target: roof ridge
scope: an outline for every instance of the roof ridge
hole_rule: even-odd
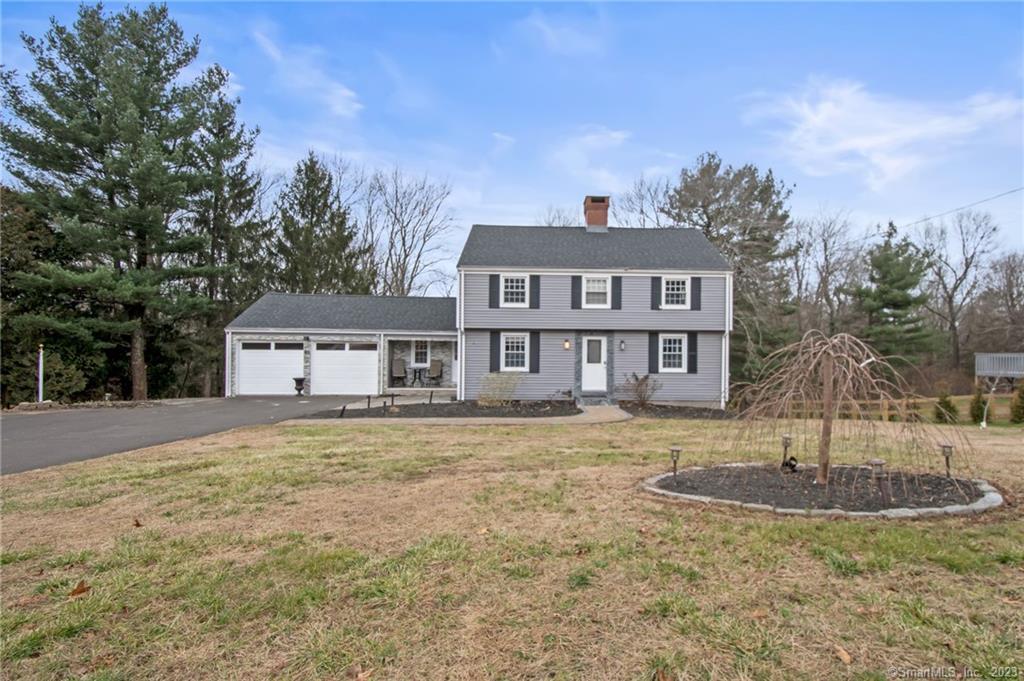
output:
[[[387,295],[368,293],[370,294],[338,293],[316,293],[273,291],[268,291],[263,295],[294,296],[321,297],[326,297],[337,298],[342,297],[353,298],[396,299],[406,299],[421,300],[425,299],[436,300],[454,300],[455,296],[427,296],[405,295]]]
[[[562,230],[569,229],[585,229],[587,225],[569,225],[565,226],[545,225],[511,225],[491,224],[475,223],[470,227],[503,228],[517,228],[540,229]],[[701,231],[699,228],[676,225],[677,226],[646,227],[607,226],[607,229],[614,230],[645,232],[690,230],[695,231]]]

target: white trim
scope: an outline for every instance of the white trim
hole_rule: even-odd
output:
[[[234,334],[276,334],[299,335],[367,335],[372,336],[380,334],[416,336],[428,336],[433,337],[438,336],[452,338],[457,336],[457,330],[447,331],[388,330],[374,329],[311,329],[265,328],[251,327],[253,328],[234,327],[228,330]]]
[[[431,341],[428,339],[412,339],[409,341],[410,345],[409,368],[426,368],[430,366],[431,356]],[[425,363],[416,363],[415,358],[416,350],[415,346],[417,342],[426,342],[427,346],[427,358]]]
[[[232,370],[233,354],[232,335],[231,331],[225,331],[225,341],[224,386],[224,390],[223,394],[227,397],[231,397],[235,396],[231,380]]]
[[[501,273],[499,279],[499,308],[522,309],[529,308],[530,302],[530,275],[522,273]],[[524,279],[524,301],[521,303],[509,303],[505,302],[505,282],[506,278]]]
[[[688,342],[688,333],[659,333],[658,342],[658,357],[659,373],[688,373],[688,357],[689,353]],[[663,360],[664,351],[663,341],[666,337],[672,339],[678,338],[682,340],[682,368],[672,367],[665,368]]]
[[[500,346],[499,351],[500,363],[499,367],[501,372],[528,372],[530,363],[530,332],[502,332],[499,338]],[[505,341],[507,336],[523,337],[524,341],[524,367],[507,367],[505,363]]]
[[[727,370],[727,357],[726,357],[728,341],[728,334],[723,332],[721,346],[721,363],[720,404],[720,408],[725,409],[727,398],[728,387]]]
[[[465,392],[465,375],[464,332],[464,273],[458,271],[459,287],[457,305],[457,332],[456,341],[460,358],[459,367],[459,378],[457,382],[456,399],[463,400]]]
[[[590,274],[581,274],[581,301],[581,309],[611,309],[612,301],[612,275],[608,274],[602,274],[598,275]],[[587,279],[592,280],[604,279],[606,283],[606,303],[602,304],[589,304],[586,302],[587,296]]]
[[[683,276],[677,275],[669,275],[661,277],[661,300],[660,309],[690,310],[692,297],[692,277],[688,275]],[[667,282],[671,280],[675,281],[686,280],[686,304],[670,304],[666,303],[666,296]]]
[[[535,274],[541,273],[548,274],[606,274],[610,272],[617,276],[674,276],[678,275],[720,277],[732,275],[733,270],[667,269],[619,268],[548,268],[531,266],[530,271]],[[505,271],[496,266],[480,267],[463,266],[456,269],[461,273],[488,274],[500,274]]]
[[[386,347],[384,333],[378,334],[378,353],[377,390],[379,396],[385,393],[385,381],[387,380],[384,375],[389,368],[389,363],[388,359],[390,355],[389,345]]]
[[[733,327],[733,276],[730,272],[726,278],[726,284],[725,317],[725,327],[727,333],[732,331]]]

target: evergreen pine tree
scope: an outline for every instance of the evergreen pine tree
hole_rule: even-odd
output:
[[[957,407],[952,401],[948,392],[943,391],[939,396],[934,408],[933,418],[937,423],[954,424],[959,420],[959,412]]]
[[[1011,400],[1010,407],[1010,422],[1016,424],[1024,423],[1024,385],[1023,387],[1018,388]]]
[[[934,334],[924,321],[922,311],[927,295],[919,291],[928,264],[926,259],[907,238],[898,239],[895,225],[890,222],[885,232],[883,241],[869,251],[868,285],[857,288],[853,293],[859,307],[866,315],[867,325],[864,331],[865,338],[877,351],[886,356],[901,357],[910,362],[934,346]]]
[[[972,422],[980,424],[985,417],[985,410],[986,402],[982,387],[980,384],[976,386],[975,392],[969,407],[969,412]]]
[[[279,233],[276,250],[279,263],[278,286],[284,291],[302,293],[369,293],[373,285],[372,276],[361,268],[364,252],[356,243],[356,231],[350,224],[349,211],[341,200],[340,191],[328,167],[311,151],[306,158],[298,163],[290,180],[276,201],[276,217]]]
[[[74,300],[72,308],[81,320],[74,323],[84,342],[115,342],[121,356],[128,337],[132,399],[147,398],[147,339],[160,327],[202,314],[203,298],[186,290],[182,284],[200,273],[187,263],[204,247],[203,239],[186,233],[181,217],[200,180],[189,162],[207,103],[226,85],[224,72],[210,68],[190,83],[183,80],[183,71],[196,60],[198,39],[187,40],[164,6],[150,6],[141,11],[131,6],[112,16],[100,6],[81,5],[71,28],[53,21],[42,38],[22,37],[35,66],[24,85],[11,69],[2,72],[3,103],[10,114],[0,126],[12,176],[22,184],[78,253],[74,263],[37,268],[31,286],[52,298]],[[54,325],[49,318],[40,320],[40,326]]]

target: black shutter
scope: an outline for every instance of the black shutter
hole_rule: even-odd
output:
[[[651,277],[651,309],[656,310],[661,308],[661,299],[662,281],[661,277],[654,276],[656,277]]]
[[[529,275],[529,287],[530,291],[529,308],[532,309],[540,309],[540,275]]]
[[[500,307],[500,275],[496,274],[491,274],[489,277],[489,308],[496,308]]]
[[[611,304],[611,308],[617,310],[622,309],[622,276],[612,276]]]
[[[648,373],[653,374],[658,373],[659,365],[659,334],[656,332],[649,332],[649,360]]]
[[[687,349],[688,353],[687,364],[687,373],[693,374],[697,373],[697,352],[698,334],[695,332],[688,332]]]
[[[692,277],[690,281],[691,291],[690,310],[697,311],[701,310],[701,296],[702,282],[701,277]]]
[[[529,355],[529,373],[539,373],[540,367],[540,332],[530,332],[529,337]]]
[[[580,275],[571,276],[571,309],[581,309],[582,293],[582,279]]]
[[[490,331],[490,372],[499,372],[501,365],[501,336],[499,331]]]

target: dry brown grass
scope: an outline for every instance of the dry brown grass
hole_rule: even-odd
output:
[[[776,679],[883,678],[888,666],[1021,664],[1024,635],[1024,529],[1013,507],[975,518],[895,524],[788,519],[661,502],[636,491],[638,480],[665,469],[667,446],[681,442],[687,463],[730,458],[731,423],[639,420],[596,427],[288,426],[253,428],[69,466],[3,477],[2,634],[5,676],[25,678],[343,678],[350,669],[374,669],[371,678],[647,679],[659,668],[681,678]],[[968,431],[975,448],[974,469],[1022,496],[1022,430]],[[73,600],[67,595],[80,579],[92,589]],[[838,658],[836,645],[853,657],[849,666]]]

